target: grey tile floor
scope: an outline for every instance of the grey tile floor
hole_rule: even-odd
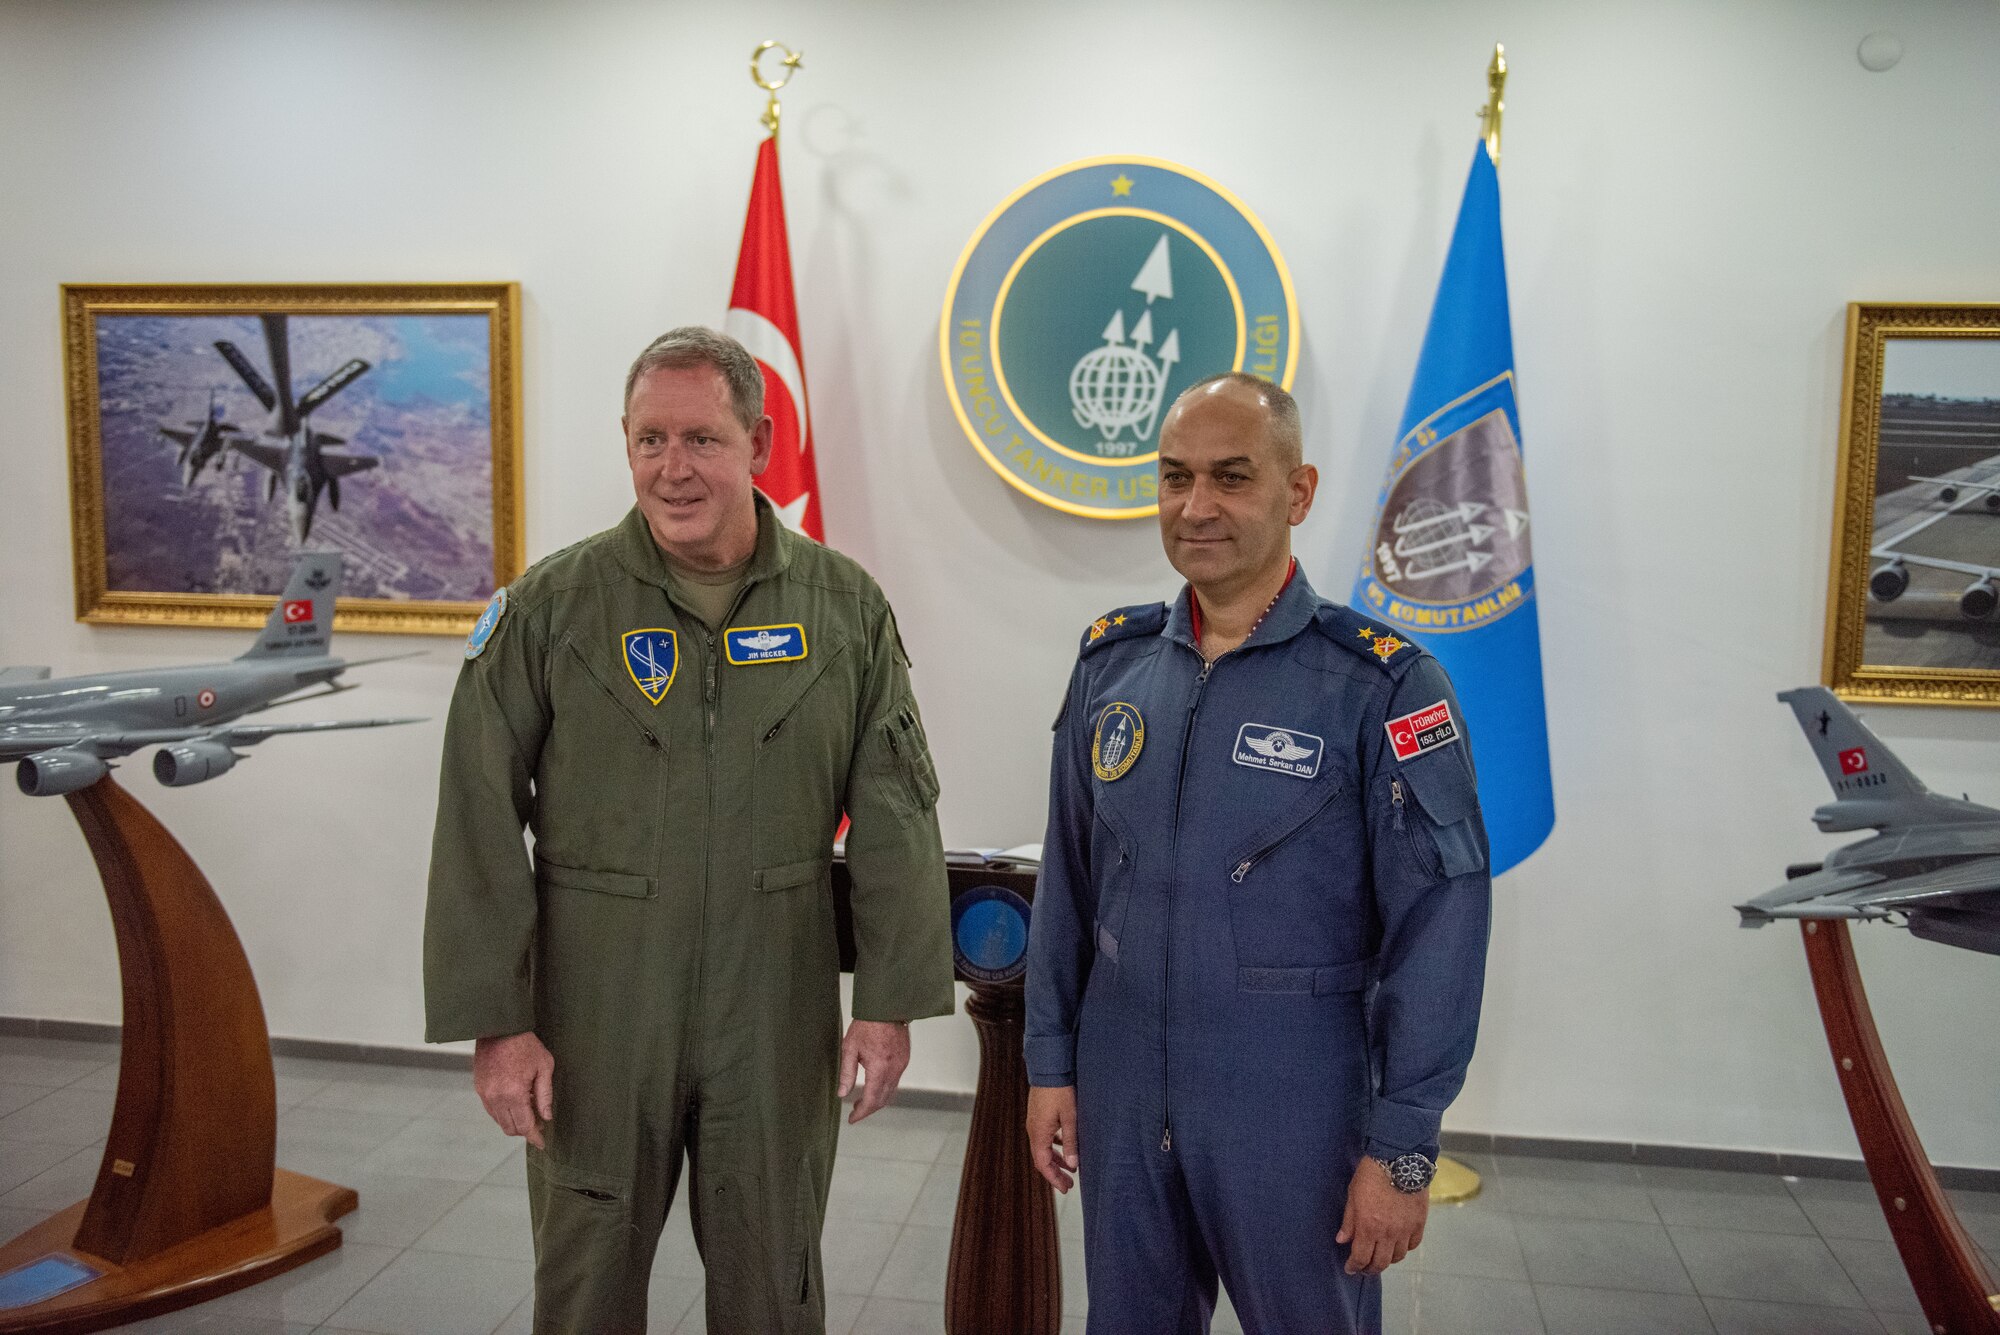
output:
[[[1473,1203],[1435,1211],[1424,1245],[1384,1280],[1387,1329],[1395,1335],[1690,1335],[1919,1335],[1927,1329],[1866,1184],[1494,1156],[1473,1159],[1487,1186]],[[347,1242],[338,1252],[255,1288],[124,1330],[212,1335],[526,1335],[532,1257],[520,1149],[488,1123],[462,1074],[279,1058],[279,1162],[357,1188],[364,1204],[343,1222]],[[944,1271],[968,1117],[895,1107],[842,1134],[824,1246],[830,1331],[840,1335],[941,1332]],[[89,1193],[111,1113],[116,1051],[107,1045],[0,1037],[0,1238],[8,1237]],[[651,1286],[653,1332],[702,1332],[701,1268],[682,1210],[674,1211],[661,1244]],[[1087,1304],[1075,1194],[1059,1206],[1067,1332],[1082,1332]],[[1989,1256],[2000,1249],[2000,1194],[1958,1193],[1960,1215]],[[1215,1329],[1240,1329],[1225,1304]]]

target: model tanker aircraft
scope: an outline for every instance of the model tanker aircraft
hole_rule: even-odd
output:
[[[1788,883],[1738,907],[1743,927],[1759,927],[1777,919],[1866,919],[1899,922],[1919,938],[2000,955],[2000,810],[1931,793],[1828,688],[1806,687],[1779,694],[1790,705],[1835,792],[1837,800],[1814,811],[1813,822],[1825,833],[1875,829],[1876,835],[1835,850],[1821,865],[1794,868]]]
[[[18,761],[18,787],[31,796],[63,795],[85,788],[107,774],[111,761],[146,747],[160,746],[153,759],[153,774],[163,786],[184,787],[227,773],[242,757],[239,750],[279,734],[320,732],[418,722],[415,717],[243,725],[238,718],[273,706],[354,689],[336,680],[352,664],[328,654],[342,566],[338,553],[302,554],[282,595],[249,651],[230,662],[56,679],[45,666],[0,668],[0,763]]]
[[[1912,476],[1911,481],[1939,485],[1938,500],[1948,503],[1956,501],[1963,490],[1982,496],[1983,503],[1988,510],[2000,512],[2000,483],[1996,483],[1932,476]]]

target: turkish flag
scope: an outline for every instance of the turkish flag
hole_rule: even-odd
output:
[[[775,136],[766,139],[759,150],[739,259],[724,330],[746,347],[762,366],[766,385],[765,412],[774,420],[774,443],[770,465],[758,482],[788,526],[819,541],[824,537]]]
[[[1842,773],[1849,775],[1867,772],[1869,768],[1864,747],[1839,751],[1839,759]]]
[[[288,625],[313,621],[313,603],[309,600],[295,600],[285,602],[283,619]]]

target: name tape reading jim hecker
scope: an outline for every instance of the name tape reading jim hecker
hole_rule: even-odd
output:
[[[1399,760],[1407,760],[1459,740],[1460,734],[1448,701],[1441,700],[1430,706],[1388,721],[1385,726],[1395,757]]]

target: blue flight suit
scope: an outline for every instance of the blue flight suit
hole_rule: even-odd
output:
[[[1297,572],[1246,643],[1207,666],[1196,649],[1187,588],[1175,603],[1122,608],[1087,630],[1056,728],[1049,821],[1032,922],[1027,988],[1026,1064],[1033,1086],[1075,1085],[1091,1335],[1207,1332],[1219,1275],[1250,1335],[1380,1331],[1380,1279],[1344,1273],[1347,1248],[1336,1243],[1350,1180],[1363,1153],[1386,1159],[1414,1151],[1436,1159],[1440,1116],[1460,1089],[1476,1036],[1490,915],[1488,847],[1457,703],[1444,669],[1417,645],[1317,594]]]

